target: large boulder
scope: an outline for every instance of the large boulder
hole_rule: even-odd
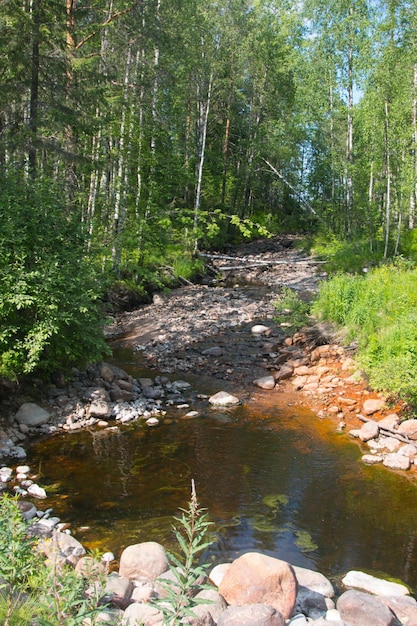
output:
[[[395,616],[389,608],[380,601],[378,597],[373,596],[369,594],[354,590],[349,590],[340,596],[336,606],[342,620],[350,626],[397,626],[398,622]]]
[[[285,620],[280,612],[271,606],[259,604],[253,604],[245,606],[231,606],[220,615],[217,626],[285,626]]]
[[[281,613],[285,619],[289,618],[295,605],[298,587],[296,576],[292,567],[289,563],[260,553],[245,553],[233,562],[224,574],[219,586],[219,591],[230,605],[239,605],[262,604],[270,605]]]
[[[119,572],[120,576],[132,580],[154,580],[169,569],[167,556],[164,547],[158,543],[154,542],[142,542],[144,543],[134,544],[126,547],[121,554]]]
[[[29,402],[21,405],[17,412],[15,416],[15,420],[20,424],[24,424],[28,426],[38,426],[47,423],[51,417],[50,413],[38,405],[34,403]]]

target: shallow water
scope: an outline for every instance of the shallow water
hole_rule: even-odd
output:
[[[216,562],[228,560],[245,551],[262,551],[300,566],[315,569],[334,579],[351,569],[363,569],[400,579],[417,590],[417,555],[416,536],[417,486],[406,475],[389,471],[382,467],[368,467],[360,462],[361,451],[345,434],[337,433],[331,420],[321,420],[307,409],[291,405],[291,398],[277,392],[258,393],[244,405],[224,412],[205,407],[196,419],[184,419],[185,410],[173,409],[158,428],[149,428],[138,423],[111,431],[76,432],[37,442],[29,452],[28,462],[34,470],[39,469],[49,495],[47,503],[61,519],[71,522],[74,534],[88,547],[114,551],[117,557],[129,543],[154,540],[172,549],[172,519],[189,500],[191,480],[195,478],[199,503],[207,509],[213,523],[213,544],[205,558]],[[217,383],[211,380],[200,382],[204,392]]]

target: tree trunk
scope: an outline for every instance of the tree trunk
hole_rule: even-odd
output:
[[[208,122],[214,76],[214,71],[211,70],[208,83],[206,96],[205,100],[202,93],[199,99],[198,140],[197,171],[197,182],[195,195],[194,210],[193,232],[194,236],[194,252],[198,251],[198,230],[200,214],[201,196],[203,172],[206,144]]]
[[[390,232],[391,195],[391,164],[390,153],[389,130],[389,104],[388,100],[385,100],[385,157],[386,179],[385,215],[385,238],[384,259],[386,259],[388,255],[389,240]]]
[[[37,134],[38,126],[38,110],[39,88],[39,72],[40,62],[39,51],[40,43],[39,39],[40,31],[40,0],[33,0],[32,9],[32,43],[31,66],[30,100],[29,107],[29,119],[28,124],[30,133],[28,155],[29,173],[32,179],[36,179]]]

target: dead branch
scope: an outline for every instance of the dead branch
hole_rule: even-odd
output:
[[[376,421],[366,417],[362,415],[358,415],[359,419],[362,421],[367,422],[371,422],[376,423],[379,429],[383,434],[387,433],[390,436],[396,438],[396,439],[405,443],[413,443],[408,437],[404,436],[399,433],[388,428],[382,426],[377,422]]]

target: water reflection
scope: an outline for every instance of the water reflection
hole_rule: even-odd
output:
[[[168,422],[154,429],[136,425],[119,429],[60,436],[34,445],[28,460],[33,467],[40,466],[44,473],[42,484],[51,484],[55,491],[47,502],[61,518],[72,522],[77,535],[87,546],[113,550],[117,554],[129,543],[153,539],[171,547],[173,516],[188,503],[191,479],[195,478],[199,500],[215,523],[215,541],[207,557],[215,561],[231,558],[247,550],[260,550],[298,565],[315,569],[333,577],[353,568],[379,571],[417,587],[417,564],[415,519],[417,487],[404,476],[390,472],[381,467],[366,467],[360,461],[360,451],[345,435],[335,434],[333,424],[319,420],[307,410],[277,405],[279,398],[268,404],[260,400],[221,414],[209,408],[195,420],[168,417]]]

